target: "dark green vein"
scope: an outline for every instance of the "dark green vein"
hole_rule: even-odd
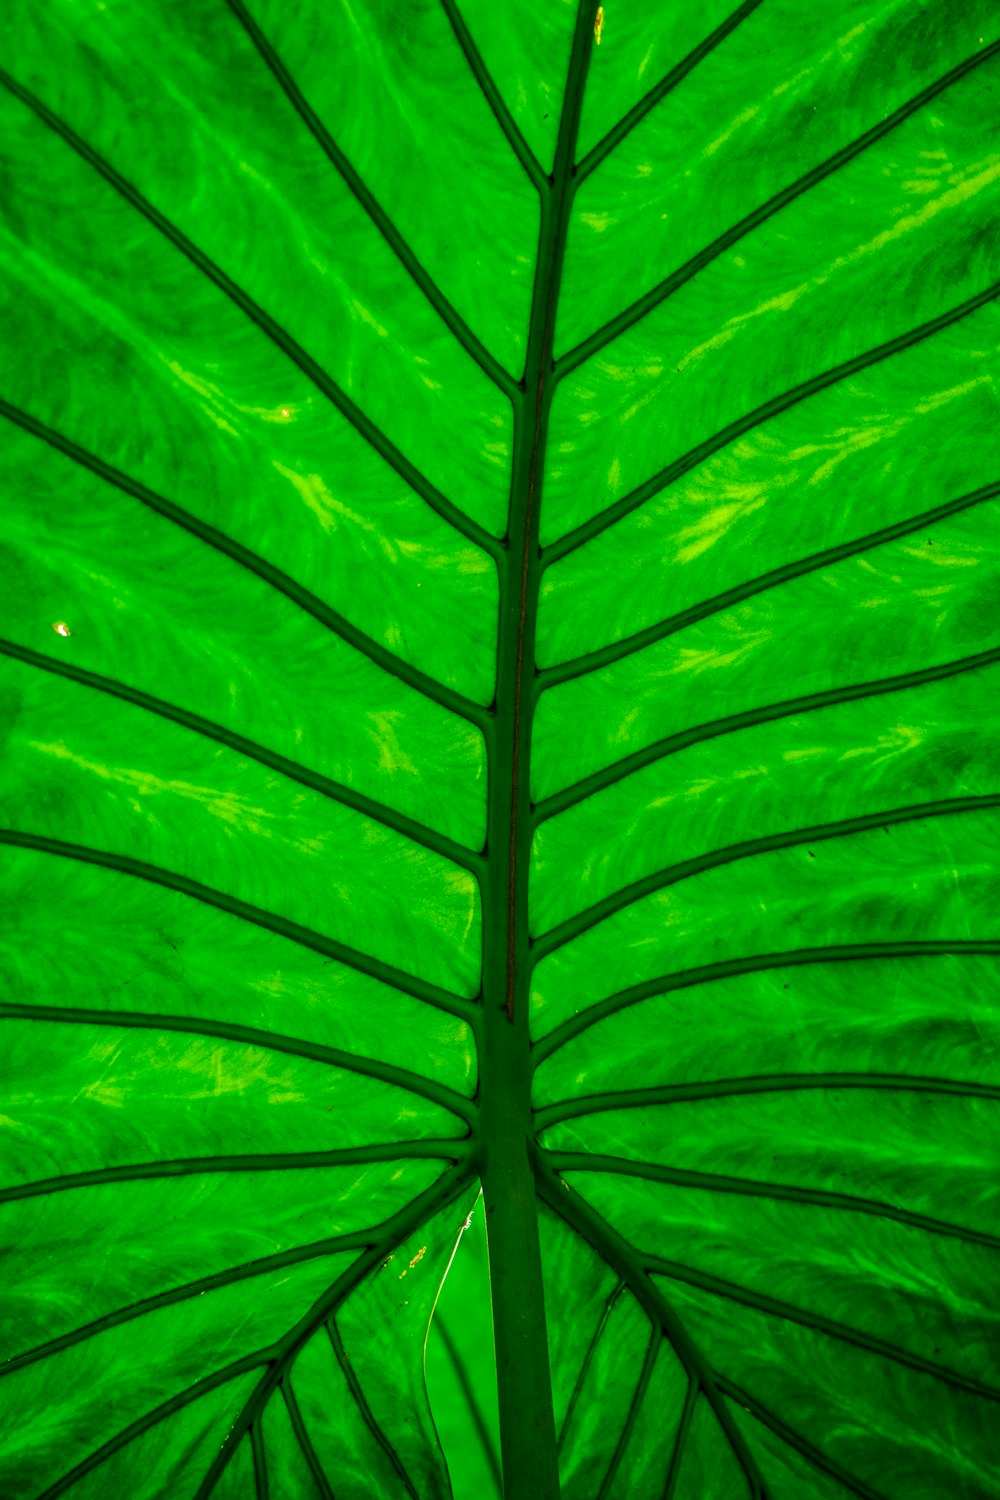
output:
[[[742,5],[660,80],[591,150],[577,165],[575,171],[577,187],[587,178],[638,124],[748,17],[758,8],[762,0],[745,0]]]
[[[436,1316],[434,1325],[460,1387],[482,1454],[491,1473],[498,1493],[502,1495],[502,1476],[499,1458],[490,1430],[487,1424],[475,1389],[464,1361],[447,1324],[442,1318]]]
[[[674,1084],[589,1095],[543,1107],[534,1113],[538,1133],[559,1122],[595,1113],[760,1093],[820,1089],[828,1090],[861,1089],[876,1091],[933,1093],[1000,1101],[1000,1085],[901,1074],[831,1072],[827,1073],[794,1073],[739,1077],[686,1084]]]
[[[540,1160],[536,1165],[538,1192],[551,1208],[591,1245],[632,1292],[655,1327],[660,1328],[692,1380],[697,1382],[716,1417],[747,1479],[753,1500],[765,1500],[766,1491],[755,1461],[715,1385],[712,1371],[678,1315],[649,1275],[646,1267],[634,1248],[576,1192]]]
[[[374,663],[427,698],[466,719],[484,731],[490,718],[486,710],[387,650],[276,567],[231,538],[95,456],[20,409],[0,398],[0,414],[107,482],[137,500],[254,574]]]
[[[485,347],[437,285],[334,140],[295,82],[276,51],[241,0],[228,0],[229,5],[296,113],[416,285],[463,349],[511,400],[517,389],[516,382]]]
[[[557,1452],[561,1453],[591,1365],[611,1315],[622,1293],[626,1289],[624,1280],[619,1280],[605,1301],[599,1319],[589,1342],[568,1403],[558,1437]],[[546,1161],[550,1161],[552,1153],[546,1153]]]
[[[805,828],[789,830],[718,849],[651,873],[606,896],[537,938],[533,944],[533,958],[536,963],[558,948],[576,939],[597,925],[647,897],[673,885],[719,867],[764,854],[859,834],[880,827],[986,810],[1000,806],[1000,793],[944,800],[885,810]]]
[[[700,1386],[697,1380],[689,1377],[687,1390],[679,1424],[672,1449],[664,1493],[664,1500],[671,1500],[674,1495],[695,1410],[700,1391]],[[721,1382],[718,1389],[722,1389]]]
[[[796,949],[722,961],[662,975],[615,993],[563,1021],[533,1045],[534,1064],[536,1068],[547,1058],[592,1026],[635,1004],[693,986],[767,970],[833,962],[959,955],[1000,955],[1000,940],[966,940],[956,939],[858,944]]]
[[[597,331],[556,361],[558,378],[569,374],[649,313],[725,251],[801,195],[862,153],[983,62],[1000,52],[1000,39],[966,59],[857,138],[762,204]],[[618,141],[610,141],[614,131],[605,139],[610,142],[609,151]],[[604,141],[594,151],[603,149]]]
[[[123,1011],[0,1001],[0,1019],[24,1019],[58,1023],[147,1029],[213,1037],[312,1060],[376,1079],[420,1096],[456,1114],[473,1128],[477,1118],[475,1102],[448,1086],[405,1067],[262,1028],[208,1018],[140,1011]]]
[[[507,106],[500,91],[485,64],[455,0],[440,0],[467,64],[513,153],[536,189],[541,193],[548,180]]]
[[[261,1424],[258,1420],[252,1424],[250,1430],[250,1438],[252,1449],[255,1486],[255,1500],[269,1500],[269,1488],[266,1456],[263,1433]]]
[[[408,1205],[388,1219],[364,1229],[324,1239],[259,1258],[137,1300],[6,1360],[0,1366],[1,1377],[146,1314],[240,1282],[324,1256],[358,1250],[367,1250],[393,1233],[396,1223],[407,1211]]]
[[[864,1500],[887,1500],[886,1496],[872,1489],[810,1443],[797,1432],[775,1416],[755,1398],[726,1377],[716,1373],[715,1378],[719,1390],[773,1432],[803,1457],[814,1467],[826,1472]]]
[[[693,727],[656,741],[543,800],[535,808],[536,825],[656,762],[703,741],[793,716],[939,681],[1000,662],[1000,646],[965,658],[891,677],[847,685],[762,706]]]
[[[260,1365],[266,1365],[265,1374],[249,1398],[199,1489],[194,1500],[206,1500],[244,1435],[255,1425],[260,1413],[295,1356],[330,1310],[371,1271],[377,1269],[397,1235],[400,1242],[419,1224],[452,1201],[468,1184],[470,1174],[463,1165],[447,1174],[387,1223],[395,1226],[353,1264],[281,1341],[260,1349],[195,1382],[132,1422],[50,1486],[37,1500],[55,1500],[78,1481],[132,1441],[211,1390]]]
[[[77,1189],[125,1182],[219,1173],[314,1170],[384,1161],[424,1160],[429,1159],[464,1163],[472,1157],[469,1137],[383,1143],[313,1152],[220,1155],[173,1159],[101,1168],[22,1183],[0,1190],[0,1204]]]
[[[632,1396],[623,1428],[598,1493],[597,1500],[605,1500],[614,1482],[632,1434],[639,1411],[646,1395],[656,1359],[661,1336],[658,1328],[653,1325],[638,1381]]]
[[[385,1225],[380,1225],[366,1230],[334,1237],[274,1254],[152,1295],[127,1305],[12,1357],[0,1364],[0,1378],[15,1371],[146,1314],[272,1271],[295,1265],[326,1255],[357,1249],[367,1250]]]
[[[546,1149],[545,1158],[556,1172],[583,1171],[614,1174],[684,1187],[785,1201],[841,1211],[859,1212],[893,1220],[911,1228],[977,1244],[993,1250],[1000,1250],[1000,1237],[897,1207],[886,1202],[812,1188],[695,1171],[607,1155]]]
[[[474,1024],[474,1006],[462,998],[339,942],[181,875],[131,858],[16,830],[0,829],[0,843],[76,860],[135,877],[191,897],[322,954],[413,997],[424,1001]]]
[[[547,566],[598,536],[737,438],[777,416],[802,401],[857,373],[908,349],[974,313],[1000,295],[1000,282],[995,282],[976,295],[909,331],[818,374],[772,398],[720,430],[674,461],[628,494],[557,540],[543,551],[542,565]]]
[[[1000,495],[1000,482],[994,482],[935,508],[859,538],[788,563],[666,618],[631,635],[614,641],[586,654],[540,671],[537,684],[539,695],[547,689],[614,663],[667,637],[770,589],[937,523],[970,507],[993,499]]]
[[[334,1500],[334,1495],[307,1431],[291,1383],[291,1370],[280,1383],[280,1388],[290,1419],[295,1436],[320,1495],[321,1500]]]
[[[332,1314],[325,1324],[335,1357],[364,1423],[386,1456],[412,1500],[419,1500],[417,1492],[407,1471],[393,1445],[386,1436],[374,1416],[365,1396],[352,1362],[346,1352],[335,1318]]]
[[[641,1261],[649,1272],[661,1275],[748,1307],[764,1314],[798,1324],[813,1331],[839,1340],[988,1400],[1000,1402],[1000,1389],[966,1376],[884,1340],[834,1320],[666,1258],[642,1252]]]
[[[319,1330],[340,1304],[370,1273],[376,1273],[388,1255],[419,1226],[452,1203],[469,1185],[473,1174],[463,1163],[439,1180],[394,1217],[392,1231],[382,1235],[380,1240],[354,1262],[272,1349],[270,1366],[246,1402],[192,1500],[207,1500],[247,1430],[254,1424],[303,1347]]]
[[[0,653],[130,703],[215,741],[385,826],[479,876],[483,865],[481,855],[412,818],[247,738],[187,710],[154,697],[120,682],[55,659],[0,637]]]
[[[55,1500],[133,1440],[211,1391],[258,1366],[266,1363],[269,1356],[265,1348],[235,1361],[190,1385],[131,1423],[76,1465],[38,1496],[36,1500]]]
[[[457,532],[495,557],[499,551],[496,539],[446,498],[386,436],[327,373],[262,307],[256,302],[57,115],[2,68],[0,82],[87,163],[246,315],[292,362],[409,487]]]

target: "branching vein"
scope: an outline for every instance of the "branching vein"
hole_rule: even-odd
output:
[[[495,557],[499,543],[484,528],[464,514],[425,477],[290,334],[93,149],[40,100],[1,68],[0,83],[21,101],[125,199],[228,298],[269,338],[426,504],[445,520],[453,529]]]
[[[1000,282],[995,282],[976,295],[934,318],[883,344],[870,349],[783,392],[732,422],[674,461],[628,494],[544,549],[543,564],[549,565],[602,533],[730,443],[802,401],[857,373],[908,349],[972,314],[1000,295]]]
[[[753,1500],[764,1500],[765,1488],[757,1466],[714,1382],[713,1373],[676,1312],[650,1277],[646,1267],[631,1245],[577,1193],[542,1163],[538,1163],[538,1191],[552,1209],[593,1246],[634,1295],[655,1327],[660,1328],[691,1378],[699,1384],[747,1478]]]
[[[305,1345],[323,1326],[350,1293],[384,1262],[386,1255],[402,1243],[413,1229],[453,1202],[470,1184],[470,1171],[463,1163],[422,1194],[394,1219],[392,1232],[385,1234],[342,1275],[271,1351],[271,1359],[268,1367],[227,1436],[192,1500],[208,1500],[244,1435],[255,1423]]]
[[[276,51],[241,0],[227,1],[291,105],[360,205],[382,235],[409,275],[464,350],[511,400],[517,389],[516,382],[480,341],[434,281],[330,134],[297,85]]]
[[[773,1414],[754,1397],[717,1371],[715,1377],[719,1390],[742,1407],[809,1462],[810,1465],[832,1476],[853,1493],[861,1496],[863,1500],[887,1500],[886,1496],[876,1491],[831,1459]]]
[[[891,1343],[824,1316],[668,1259],[643,1252],[641,1258],[647,1270],[740,1304],[769,1316],[780,1318],[842,1341],[991,1401],[1000,1401],[1000,1389],[968,1377]]]
[[[269,1500],[269,1487],[264,1437],[261,1423],[257,1421],[252,1424],[250,1430],[255,1486],[256,1493],[255,1500]]]
[[[576,939],[601,922],[658,891],[724,865],[768,853],[853,835],[880,827],[964,813],[984,811],[1000,806],[1000,793],[950,799],[885,810],[800,829],[788,830],[712,851],[654,872],[605,897],[542,935],[533,944],[534,961],[538,962],[556,949]]]
[[[480,855],[426,825],[355,790],[203,717],[117,681],[45,655],[0,637],[0,653],[139,707],[215,741],[370,818],[478,875],[483,864]]]
[[[607,1173],[715,1192],[766,1198],[841,1211],[858,1212],[892,1220],[908,1227],[981,1245],[986,1248],[1000,1251],[1000,1237],[941,1220],[881,1201],[808,1187],[701,1172],[637,1160],[579,1151],[545,1150],[545,1160],[559,1173],[578,1171]]]
[[[95,1009],[0,1001],[0,1019],[26,1019],[54,1023],[145,1029],[212,1037],[312,1060],[379,1080],[418,1095],[456,1114],[471,1126],[476,1118],[476,1108],[473,1101],[435,1079],[400,1065],[366,1057],[350,1051],[257,1027],[205,1017],[112,1009]]]
[[[290,1373],[280,1382],[280,1390],[286,1406],[295,1436],[322,1500],[334,1500],[334,1496],[305,1426],[292,1386]]]
[[[55,448],[76,463],[169,520],[263,580],[373,662],[421,694],[484,729],[488,721],[487,711],[393,654],[276,567],[246,547],[97,457],[20,409],[0,398],[0,415]]]
[[[57,1500],[88,1474],[147,1431],[218,1387],[267,1362],[269,1350],[261,1349],[236,1361],[188,1386],[149,1412],[145,1413],[82,1460],[39,1496],[37,1500]]]
[[[847,685],[758,707],[717,720],[695,726],[654,742],[543,800],[535,809],[536,825],[552,817],[654,763],[698,743],[744,729],[841,704],[852,703],[868,697],[900,691],[988,667],[1000,661],[1000,646],[975,655],[882,679]]]
[[[567,681],[611,665],[694,624],[730,609],[748,599],[778,586],[938,523],[971,507],[1000,497],[1000,482],[994,482],[932,509],[856,539],[792,561],[634,633],[580,656],[541,670],[538,683],[539,693]]]
[[[325,1325],[334,1354],[364,1423],[386,1456],[412,1500],[420,1500],[415,1487],[398,1453],[381,1428],[370,1407],[352,1363],[344,1347],[343,1341],[334,1316],[330,1316]]]
[[[547,178],[509,110],[500,91],[486,66],[455,0],[440,0],[467,64],[511,149],[535,188],[541,192],[547,183]]]
[[[348,967],[473,1023],[475,1012],[471,1003],[454,994],[340,942],[181,875],[128,857],[16,830],[0,829],[0,843],[76,860],[132,876],[186,895],[334,959]]]
[[[149,1296],[108,1313],[6,1360],[0,1366],[0,1378],[122,1324],[160,1309],[245,1280],[322,1256],[346,1251],[367,1249],[384,1225],[371,1229],[334,1237],[274,1254]]]
[[[597,1500],[605,1500],[611,1491],[633,1432],[639,1412],[646,1395],[653,1372],[661,1339],[660,1329],[653,1324],[637,1382],[630,1400],[625,1422],[598,1493]]]
[[[612,1313],[626,1287],[624,1281],[619,1280],[606,1299],[596,1326],[587,1347],[572,1391],[558,1436],[557,1451],[561,1452],[563,1448],[592,1363],[603,1336]],[[555,1170],[559,1170],[556,1163],[548,1153],[546,1158]]]
[[[912,98],[860,136],[775,195],[718,237],[700,252],[557,361],[557,378],[563,378],[595,355],[672,295],[725,251],[800,196],[861,154],[967,74],[1000,51],[1000,39],[979,50]],[[592,170],[626,133],[630,116],[626,118],[582,163],[580,170]],[[602,155],[589,165],[599,151]]]

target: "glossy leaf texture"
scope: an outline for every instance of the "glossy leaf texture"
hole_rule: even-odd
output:
[[[506,1494],[518,1500],[565,1500],[936,1500],[1000,1495],[997,1150],[1000,1092],[998,429],[1000,40],[994,8],[976,0],[608,4],[561,1],[10,0],[1,22],[3,507],[0,645],[4,1287],[0,1492],[7,1498],[309,1500],[447,1496],[450,1487],[423,1389],[424,1333],[458,1232],[484,1181],[490,1237]],[[553,1415],[512,1374],[535,1265],[543,1283]]]

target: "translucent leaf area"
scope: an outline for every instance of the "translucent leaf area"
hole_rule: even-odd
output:
[[[432,1412],[446,1458],[455,1499],[502,1500],[497,1388],[489,1283],[488,1246],[480,1199],[462,1231],[438,1298],[428,1332],[426,1351],[426,1378]]]
[[[737,9],[712,0],[6,0],[0,27],[0,1249],[0,1497],[11,1500],[833,1500],[996,1500],[1000,1493],[1000,719],[1000,146],[1000,27],[986,0],[745,0]]]

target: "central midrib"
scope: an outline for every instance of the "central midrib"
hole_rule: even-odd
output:
[[[486,867],[483,883],[484,966],[482,1024],[479,1029],[481,1134],[479,1155],[488,1226],[505,1494],[508,1500],[554,1500],[559,1490],[539,1241],[528,1019],[531,962],[528,919],[528,874],[532,829],[530,790],[531,717],[535,696],[535,639],[539,586],[539,515],[548,422],[554,387],[553,345],[560,283],[574,184],[574,155],[597,6],[596,0],[580,0],[552,173],[541,189],[539,244],[524,373],[514,405],[514,445],[508,531],[499,565],[497,689],[488,731],[490,780]]]

